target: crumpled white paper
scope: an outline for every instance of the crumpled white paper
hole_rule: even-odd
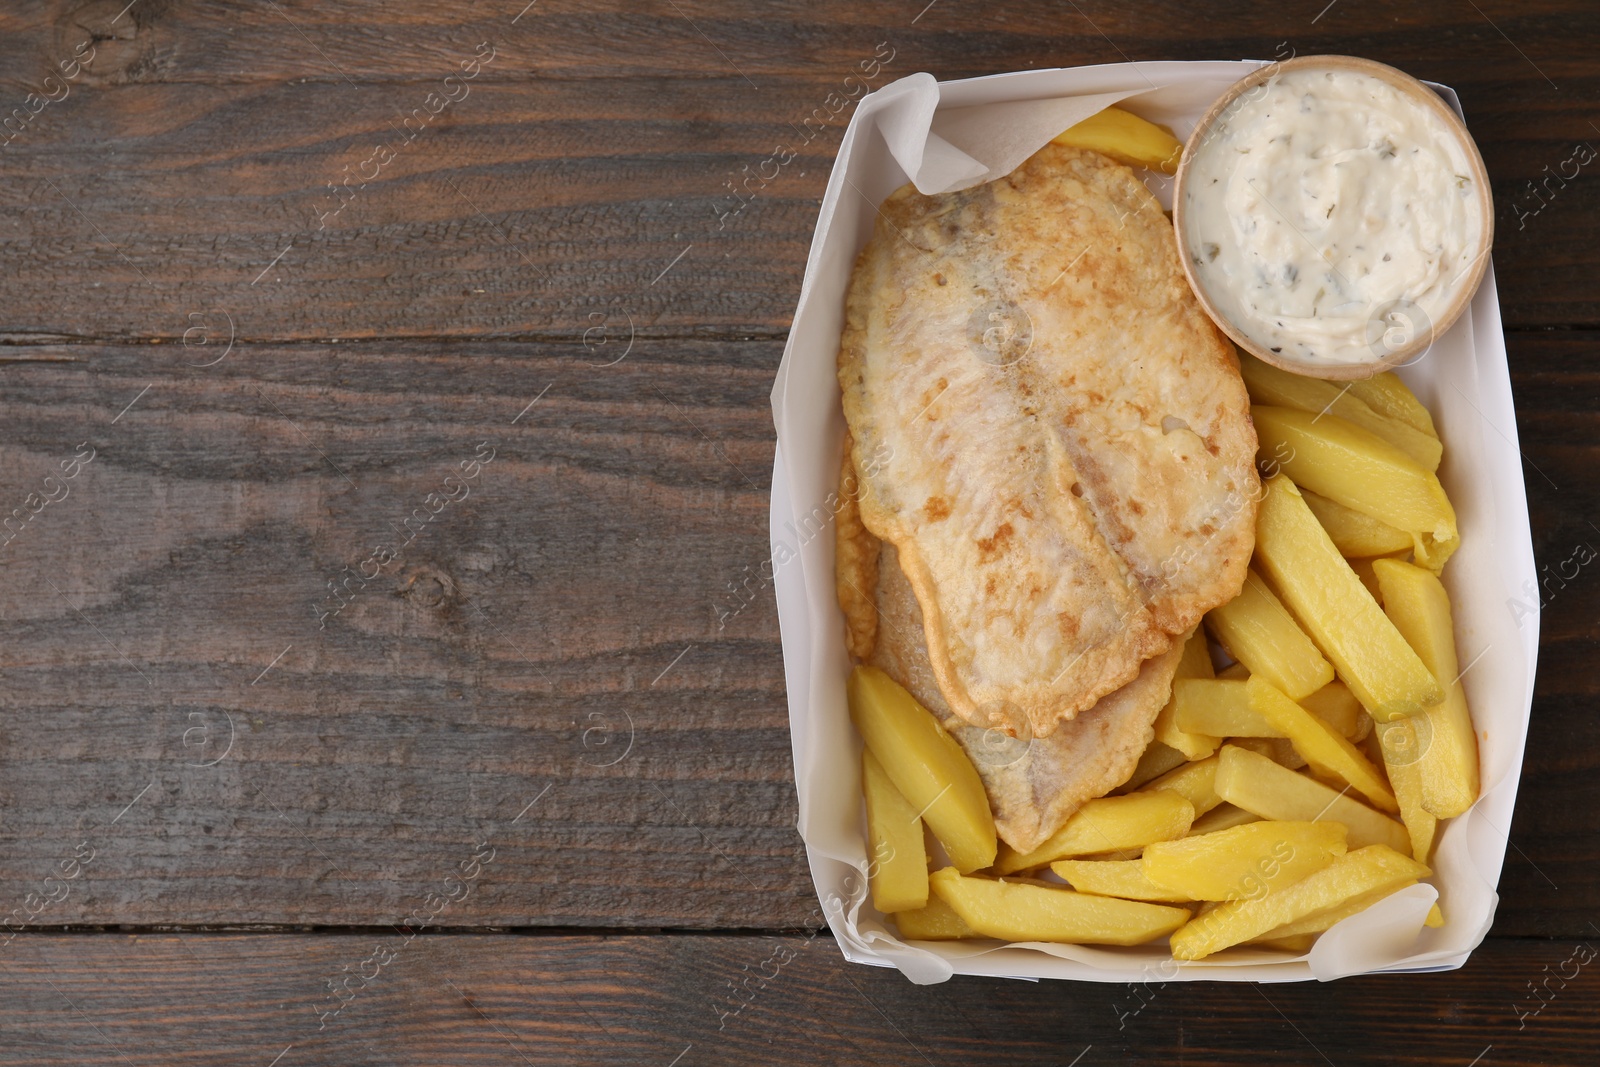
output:
[[[772,563],[783,643],[802,838],[827,920],[845,956],[855,962],[897,967],[917,984],[943,981],[956,974],[1130,982],[1181,980],[1296,981],[1382,971],[1442,970],[1461,966],[1492,923],[1525,741],[1538,637],[1538,599],[1512,400],[1492,266],[1470,309],[1423,357],[1399,373],[1433,413],[1447,451],[1439,474],[1457,509],[1463,544],[1443,575],[1454,604],[1463,681],[1480,735],[1483,794],[1472,810],[1442,827],[1429,883],[1403,891],[1332,928],[1299,960],[1263,950],[1235,950],[1218,959],[1177,963],[1162,945],[1127,948],[1034,944],[902,942],[866,899],[866,854],[858,774],[860,742],[847,718],[844,685],[850,666],[834,594],[832,524],[844,426],[835,371],[845,292],[855,257],[870,236],[877,204],[909,180],[926,194],[966,188],[1006,174],[1061,130],[1115,102],[1186,137],[1211,102],[1259,62],[1125,64],[1016,73],[945,83],[919,72],[865,96],[846,132],[821,208],[794,321],[772,395],[778,440],[771,511]],[[1448,922],[1437,930],[1421,925],[1435,894]],[[1170,180],[1150,173],[1151,190],[1170,206]],[[1459,113],[1454,92],[1435,86]]]

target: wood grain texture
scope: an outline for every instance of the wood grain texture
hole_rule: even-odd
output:
[[[816,904],[797,836],[781,661],[770,587],[749,575],[765,557],[772,432],[766,405],[778,344],[641,340],[613,367],[622,337],[592,344],[427,342],[238,346],[212,368],[215,344],[29,348],[37,361],[2,366],[0,500],[18,508],[83,440],[99,451],[58,503],[46,505],[0,552],[0,900],[21,901],[82,840],[98,851],[85,879],[37,924],[364,924],[401,918],[485,840],[498,851],[469,898],[451,906],[452,926],[779,928],[805,925]],[[1593,702],[1597,564],[1549,594],[1534,719],[1496,931],[1514,935],[1585,936],[1600,895],[1591,847],[1600,826]],[[1591,333],[1512,334],[1510,339],[1538,560],[1556,568],[1581,540],[1600,546],[1592,468],[1600,431]],[[483,441],[496,451],[462,499],[422,526],[410,518]],[[318,624],[330,581],[347,582],[349,606]],[[375,546],[400,547],[369,583],[357,578]]]
[[[640,343],[615,367],[592,367],[596,347],[512,344],[457,347],[415,342],[356,346],[239,346],[214,368],[188,368],[182,346],[72,347],[75,360],[6,366],[0,498],[19,506],[86,440],[95,458],[0,551],[7,579],[0,587],[0,899],[22,898],[83,838],[99,853],[87,880],[41,922],[367,923],[414,905],[483,840],[499,849],[491,874],[455,914],[463,924],[797,926],[814,906],[795,835],[787,722],[771,592],[723,625],[727,585],[763,559],[772,445],[766,398],[778,353],[775,344]],[[459,467],[485,449],[494,454],[472,480]]]
[[[1589,56],[1600,33],[1600,15],[1588,4],[1542,5],[1538,15],[1462,13],[1458,4],[1340,5],[1316,22],[1268,4],[1196,27],[1181,4],[1089,9],[1032,3],[976,14],[953,4],[858,11],[853,5],[539,4],[512,24],[520,4],[421,12],[415,5],[139,3],[111,27],[122,3],[34,3],[0,18],[0,88],[18,105],[91,34],[100,36],[92,62],[5,145],[0,202],[0,260],[9,267],[0,300],[0,336],[20,340],[181,338],[196,314],[231,315],[241,337],[260,341],[370,337],[580,336],[596,314],[631,318],[638,329],[728,337],[777,336],[789,324],[819,201],[841,132],[861,91],[921,69],[945,79],[1017,69],[1120,61],[1349,52],[1389,61],[1457,88],[1494,180],[1499,217],[1496,258],[1506,319],[1513,326],[1600,324],[1595,184],[1570,161],[1579,144],[1600,140],[1583,104],[1600,90]],[[436,115],[402,125],[485,40],[496,56]],[[784,167],[769,162],[780,144],[797,152]]]
[[[255,1064],[288,1067],[428,1064],[698,1065],[803,1063],[852,1065],[1187,1064],[1202,1067],[1252,1062],[1294,1065],[1433,1064],[1574,1064],[1590,1062],[1600,1041],[1593,948],[1584,943],[1502,940],[1485,943],[1462,970],[1441,974],[1263,986],[1210,983],[1127,985],[962,978],[931,987],[914,987],[896,972],[848,964],[826,933],[813,937],[620,937],[402,936],[129,935],[18,937],[7,946],[0,981],[7,1001],[0,1064]],[[327,982],[348,979],[353,996],[342,1002],[327,996]],[[112,987],[114,975],[139,977]]]
[[[1600,454],[1600,377],[1596,361],[1600,334],[1554,331],[1507,337],[1535,556],[1541,585],[1540,654],[1523,777],[1501,886],[1502,902],[1496,929],[1544,933],[1564,927],[1583,937],[1592,917],[1567,908],[1572,901],[1600,896],[1600,877],[1589,851],[1599,829],[1568,830],[1600,805],[1595,773],[1600,740],[1591,711],[1600,688],[1593,666],[1600,643],[1600,621],[1593,610],[1600,582],[1600,490],[1592,474]]]
[[[1247,5],[1217,15],[1169,0],[1142,5],[553,0],[437,5],[346,0],[23,0],[0,11],[0,521],[0,923],[32,928],[0,939],[0,1063],[271,1064],[1121,1063],[1589,1063],[1599,1047],[1592,956],[1600,894],[1595,590],[1600,564],[1571,564],[1579,546],[1600,547],[1600,495],[1592,478],[1600,432],[1600,194],[1578,148],[1598,143],[1600,12],[1587,2]],[[1456,87],[1495,184],[1498,266],[1537,559],[1547,578],[1533,722],[1493,935],[1459,973],[1288,986],[1035,984],[969,979],[918,989],[894,973],[845,964],[824,932],[798,837],[776,612],[762,580],[773,443],[768,401],[823,189],[868,64],[867,89],[920,69],[945,79],[1056,65],[1288,55],[1363,54]],[[427,111],[481,43],[495,49],[459,100]],[[731,186],[765,169],[779,144],[796,152],[741,210]],[[328,988],[387,960],[344,1007]],[[452,933],[408,939],[389,925],[422,917]],[[195,926],[296,931],[173,935],[155,929]]]

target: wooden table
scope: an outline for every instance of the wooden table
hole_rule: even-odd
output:
[[[1255,3],[1217,14],[1182,4],[903,2],[416,3],[34,0],[0,13],[0,174],[0,510],[11,513],[0,559],[0,912],[0,1063],[190,1064],[1229,1063],[1595,1063],[1600,819],[1594,566],[1600,433],[1600,196],[1587,163],[1600,139],[1600,15],[1587,2]],[[1456,87],[1495,181],[1499,280],[1546,611],[1533,728],[1493,934],[1460,972],[1297,986],[1040,984],[962,978],[932,989],[843,961],[821,922],[798,837],[776,612],[762,582],[773,437],[768,402],[820,198],[843,127],[863,90],[924,69],[942,78],[1126,60],[1269,58],[1293,52],[1363,54]]]

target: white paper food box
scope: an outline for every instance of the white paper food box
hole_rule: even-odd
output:
[[[1439,475],[1456,508],[1462,540],[1443,577],[1454,604],[1458,651],[1481,748],[1483,794],[1471,811],[1443,825],[1433,864],[1436,875],[1333,927],[1302,957],[1242,948],[1198,962],[1174,962],[1164,944],[1130,948],[986,942],[904,942],[867,900],[858,737],[847,715],[845,685],[850,666],[834,592],[833,521],[844,426],[835,368],[846,291],[855,257],[871,236],[876,207],[893,190],[913,179],[924,194],[960,189],[1008,173],[1062,129],[1115,102],[1186,137],[1211,102],[1259,61],[1125,64],[1022,72],[943,83],[926,74],[913,74],[863,98],[844,136],[820,211],[796,313],[771,399],[778,437],[771,507],[772,570],[781,627],[802,838],[827,920],[845,956],[854,962],[897,967],[916,983],[939,982],[957,974],[1127,982],[1207,979],[1272,982],[1335,978],[1360,973],[1446,970],[1461,966],[1492,925],[1526,736],[1538,638],[1538,601],[1514,411],[1492,266],[1466,315],[1401,376],[1432,412],[1447,450]],[[1421,925],[1436,898],[1448,919],[1441,929]],[[1150,187],[1170,207],[1170,180],[1155,175]],[[1435,86],[1459,113],[1454,91]]]

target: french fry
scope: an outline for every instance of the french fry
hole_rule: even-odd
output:
[[[960,875],[954,868],[945,868],[930,875],[931,889],[979,935],[1017,942],[1044,942],[1140,945],[1169,934],[1189,920],[1190,911],[1177,907],[1094,895],[1022,882],[1009,882]]]
[[[1251,408],[1263,462],[1273,463],[1298,485],[1411,534],[1417,561],[1437,572],[1459,544],[1455,513],[1436,476],[1386,441],[1342,419],[1280,407],[1258,406]]]
[[[1282,736],[1249,706],[1245,681],[1205,679],[1175,680],[1172,699],[1177,708],[1175,719],[1180,728],[1198,733],[1208,733],[1222,738]]]
[[[1166,903],[1191,902],[1194,898],[1152,882],[1146,877],[1141,860],[1063,860],[1051,864],[1051,869],[1079,892],[1135,900]]]
[[[1282,738],[1285,734],[1250,706],[1247,685],[1242,681],[1195,679],[1174,682],[1174,700],[1178,705],[1176,720],[1180,728],[1239,740],[1246,738]],[[1372,725],[1370,718],[1343,684],[1336,681],[1297,703],[1349,740],[1356,741],[1366,736]]]
[[[1180,752],[1189,760],[1200,760],[1212,755],[1220,742],[1220,738],[1182,729],[1175,723],[1176,697],[1172,696],[1157,716],[1153,728],[1155,741],[1166,745]],[[1203,630],[1197,625],[1187,636],[1175,679],[1208,679],[1214,676]]]
[[[1307,762],[1286,738],[1262,738],[1241,736],[1232,738],[1229,743],[1237,747],[1265,757],[1280,766],[1292,771],[1297,771],[1307,766]]]
[[[1281,767],[1266,757],[1229,744],[1220,749],[1215,789],[1223,799],[1264,819],[1287,821],[1330,821],[1344,824],[1350,849],[1381,843],[1403,854],[1411,848],[1409,836],[1401,824],[1322,783]]]
[[[880,912],[891,913],[924,907],[928,903],[927,861],[922,822],[917,813],[895,787],[870,749],[863,749],[863,783],[866,801],[869,847],[869,880],[874,905]]]
[[[1239,596],[1207,613],[1206,623],[1220,644],[1252,674],[1260,674],[1294,697],[1308,695],[1334,680],[1334,670],[1295,619],[1261,578],[1252,570],[1248,574]]]
[[[1175,672],[1174,678],[1214,678],[1215,674],[1204,630],[1196,625],[1186,637],[1178,666]]]
[[[1385,372],[1367,379],[1353,380],[1348,383],[1350,392],[1376,412],[1405,423],[1422,432],[1434,437],[1438,436],[1430,413],[1393,372]]]
[[[1188,758],[1182,753],[1158,741],[1153,741],[1143,753],[1132,775],[1116,792],[1123,793],[1135,791],[1151,781],[1186,763]]]
[[[1250,944],[1265,948],[1271,948],[1299,955],[1309,951],[1316,941],[1317,934],[1302,934],[1279,938],[1258,938],[1251,940]]]
[[[1372,566],[1373,561],[1369,559],[1351,559],[1347,561],[1351,569],[1374,600],[1381,608],[1383,601],[1381,589]]]
[[[1426,570],[1393,559],[1374,562],[1374,569],[1385,592],[1385,612],[1434,675],[1447,687],[1444,702],[1426,712],[1426,721],[1414,724],[1419,752],[1416,764],[1421,781],[1423,805],[1438,818],[1450,818],[1465,812],[1477,798],[1479,790],[1479,760],[1477,738],[1461,681],[1448,594],[1438,579]]]
[[[1359,744],[1363,751],[1374,764],[1386,764],[1380,737],[1381,728],[1375,724],[1373,729]],[[1411,717],[1395,720],[1394,723],[1401,724],[1421,721],[1421,717]]]
[[[1380,758],[1400,806],[1401,817],[1411,839],[1413,857],[1424,863],[1429,861],[1438,826],[1438,818],[1425,807],[1420,758],[1431,740],[1431,716],[1436,709],[1431,709],[1422,715],[1398,719],[1379,727],[1367,740],[1367,747]]]
[[[1443,448],[1437,437],[1423,432],[1405,422],[1376,413],[1345,384],[1306,376],[1279,369],[1248,355],[1240,355],[1241,372],[1253,403],[1291,408],[1316,414],[1339,417],[1381,438],[1401,450],[1428,471],[1437,471]]]
[[[1436,903],[1431,906],[1426,918],[1425,917],[1424,925],[1431,928],[1438,928],[1443,926],[1445,921],[1440,906]]]
[[[1335,681],[1307,697],[1296,702],[1328,723],[1353,742],[1363,740],[1372,730],[1372,720],[1344,683]]]
[[[982,936],[966,924],[952,908],[936,895],[930,895],[927,905],[923,908],[895,913],[894,921],[903,939],[912,940],[948,940],[978,938]]]
[[[1187,837],[1195,837],[1258,821],[1260,817],[1225,801],[1193,822]]]
[[[1162,743],[1181,753],[1186,761],[1201,760],[1213,754],[1221,741],[1220,737],[1202,735],[1178,729],[1170,713],[1164,709],[1162,714],[1168,717],[1164,722],[1159,719],[1155,725],[1157,743]]]
[[[925,708],[881,670],[868,666],[857,666],[846,684],[850,714],[865,742],[905,800],[918,810],[959,870],[977,870],[994,862],[997,844],[993,819],[981,780],[966,754]]]
[[[1359,894],[1332,906],[1317,910],[1293,922],[1267,932],[1259,939],[1252,939],[1252,944],[1258,940],[1313,935],[1323,932],[1342,920],[1365,910],[1382,899],[1415,883],[1417,878],[1384,883],[1372,891]]]
[[[1198,818],[1218,806],[1221,802],[1214,789],[1215,772],[1218,760],[1213,756],[1206,759],[1188,763],[1156,779],[1149,786],[1149,791],[1167,789],[1177,793],[1189,801]]]
[[[1145,877],[1154,885],[1186,895],[1186,899],[1226,901],[1253,898],[1291,884],[1328,865],[1346,851],[1346,829],[1338,823],[1260,821],[1210,834],[1176,841],[1153,843],[1146,847],[1141,861]]]
[[[1251,708],[1285,736],[1316,771],[1336,777],[1362,794],[1376,807],[1386,812],[1399,813],[1400,808],[1382,773],[1347,739],[1327,723],[1303,708],[1260,677],[1252,677],[1246,684]]]
[[[1195,817],[1194,808],[1187,799],[1170,789],[1088,800],[1054,835],[1032,852],[1023,855],[1002,844],[993,866],[999,876],[1041,867],[1055,860],[1142,848],[1152,842],[1182,837],[1187,832]]]
[[[1341,554],[1348,558],[1367,558],[1411,551],[1413,543],[1411,535],[1360,512],[1316,494],[1302,487],[1302,496]]]
[[[1243,681],[1249,677],[1249,669],[1242,663],[1236,662],[1216,673],[1216,677],[1221,680]]]
[[[1130,166],[1144,166],[1170,175],[1175,173],[1183,145],[1169,131],[1120,108],[1108,107],[1071,127],[1053,139],[1055,143],[1073,147],[1092,149]]]
[[[1398,802],[1400,815],[1411,841],[1411,855],[1421,862],[1429,862],[1439,820],[1424,806],[1421,771],[1413,757],[1415,752],[1414,727],[1416,718],[1399,720],[1384,726],[1383,731],[1410,736],[1411,744],[1400,746],[1394,751],[1382,746],[1383,732],[1379,736],[1386,773]]]
[[[1286,604],[1337,668],[1339,675],[1377,722],[1422,712],[1442,700],[1444,692],[1429,670],[1360,582],[1303,501],[1294,483],[1281,475],[1266,481],[1257,524],[1257,559],[1277,587]]]
[[[1281,938],[1279,929],[1306,915],[1330,908],[1341,902],[1391,886],[1411,884],[1431,873],[1427,867],[1383,846],[1373,845],[1348,853],[1296,883],[1253,899],[1241,899],[1227,903],[1189,922],[1171,938],[1173,958],[1183,960],[1199,960],[1222,949],[1270,932]]]

